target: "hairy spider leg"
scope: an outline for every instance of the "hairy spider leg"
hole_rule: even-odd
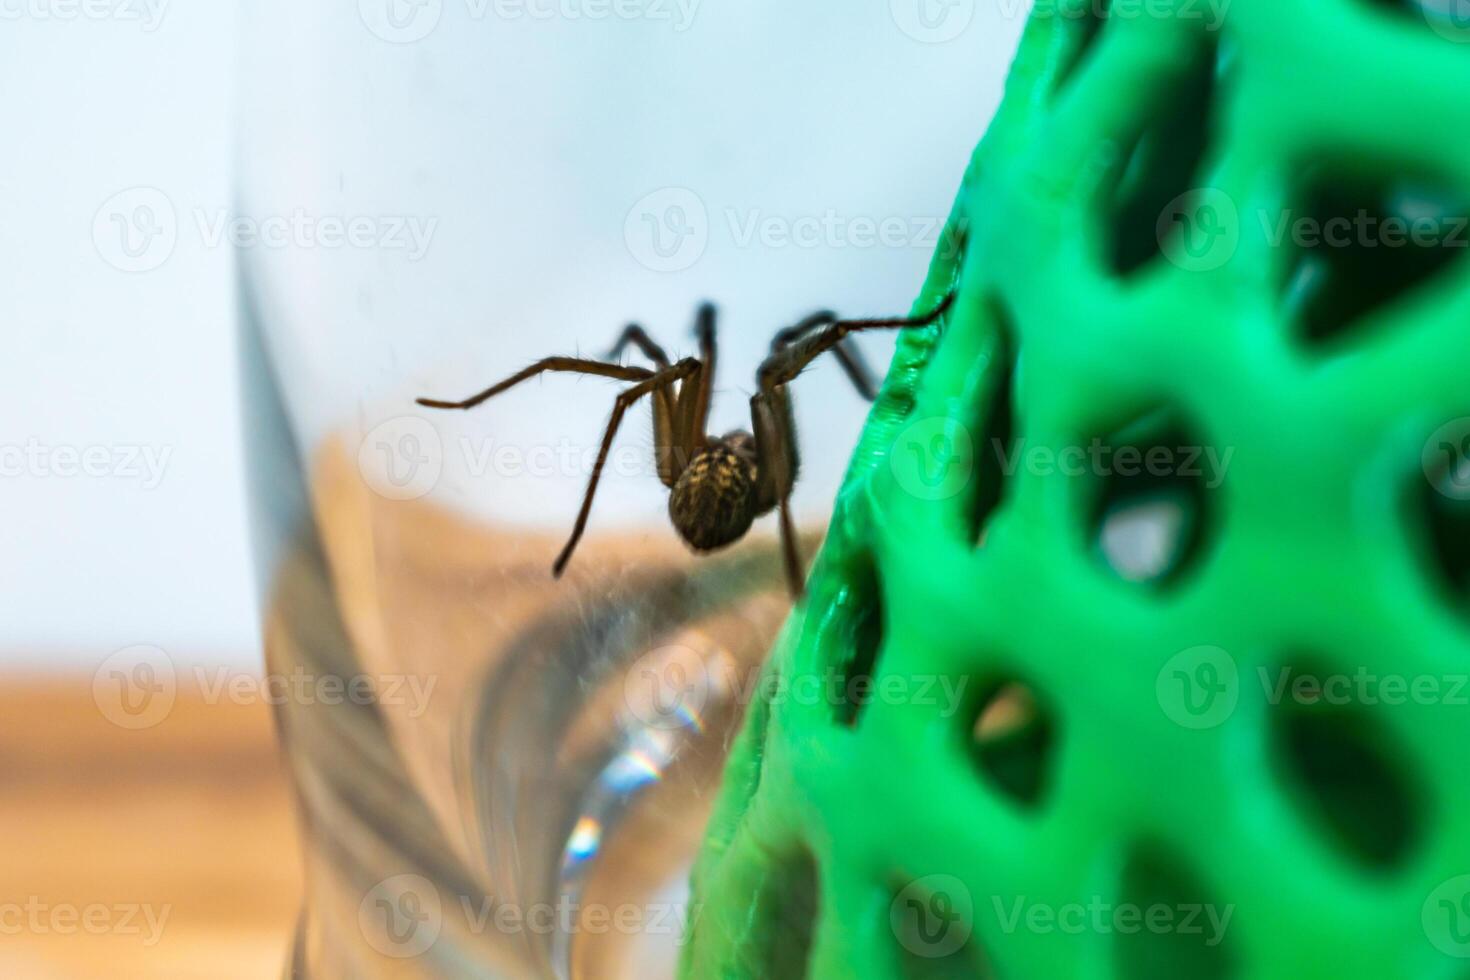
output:
[[[641,353],[655,363],[660,370],[667,369],[671,363],[665,350],[653,340],[638,323],[628,324],[607,355],[608,361],[618,361],[626,348],[631,345],[637,347]]]
[[[751,399],[752,428],[757,454],[757,510],[760,514],[777,507],[784,566],[790,592],[795,600],[804,594],[804,576],[788,502],[800,468],[799,449],[789,391],[784,385],[758,391]]]
[[[799,598],[804,594],[804,570],[790,513],[789,500],[799,463],[791,402],[786,386],[823,353],[839,348],[845,338],[855,332],[878,329],[926,328],[939,320],[953,304],[957,293],[951,292],[929,313],[920,317],[855,320],[830,320],[820,313],[778,335],[773,351],[758,371],[759,392],[752,398],[752,423],[755,430],[759,468],[770,482],[763,486],[776,495],[786,572],[793,596]]]
[[[850,339],[844,338],[835,345],[833,351],[845,373],[861,397],[871,402],[876,400],[879,382],[860,350]],[[772,341],[771,349],[772,353],[778,352],[816,330],[839,322],[837,315],[830,311],[820,311],[777,333]]]
[[[430,408],[467,410],[476,407],[493,397],[533,377],[546,372],[563,372],[606,377],[627,381],[642,381],[653,377],[656,373],[648,369],[569,357],[554,356],[541,359],[504,380],[467,399],[460,401],[448,401],[425,398],[416,399],[417,404]]]
[[[699,359],[687,358],[620,393],[617,397],[571,536],[553,565],[553,574],[558,578],[562,574],[584,532],[599,481],[614,439],[626,410],[644,396],[678,382],[697,385],[703,368]]]

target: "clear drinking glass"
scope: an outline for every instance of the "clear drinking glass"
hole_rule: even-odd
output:
[[[669,977],[688,910],[686,878],[755,674],[789,608],[769,519],[733,548],[709,558],[688,555],[668,524],[646,407],[630,414],[603,482],[587,536],[561,581],[549,570],[575,515],[617,386],[602,380],[547,375],[466,414],[417,407],[415,396],[464,397],[547,353],[599,354],[635,318],[675,353],[693,352],[689,330],[698,300],[719,302],[722,349],[713,431],[749,428],[747,396],[772,331],[821,305],[856,314],[908,310],[975,138],[994,105],[1023,11],[888,4],[858,11],[837,0],[793,6],[772,0],[717,6],[693,0],[366,0],[331,5],[255,0],[243,10],[237,207],[225,230],[240,257],[240,343],[269,671],[286,693],[277,716],[299,797],[309,887],[291,966],[296,977]],[[796,388],[804,467],[796,501],[809,556],[865,411],[839,370],[817,367]],[[892,340],[863,342],[880,366]]]

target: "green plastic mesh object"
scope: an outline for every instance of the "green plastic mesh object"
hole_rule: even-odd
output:
[[[1470,282],[1463,201],[1470,199],[1470,45],[1448,9],[1359,0],[1121,0],[1106,14],[1061,3],[1032,12],[1000,111],[976,153],[917,310],[927,309],[957,281],[961,298],[941,326],[905,336],[851,466],[805,602],[784,631],[735,747],[693,882],[695,903],[681,967],[686,978],[999,976],[1004,979],[1470,977],[1470,594]]]

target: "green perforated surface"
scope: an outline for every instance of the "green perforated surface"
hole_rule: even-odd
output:
[[[784,632],[735,748],[699,865],[682,973],[689,978],[993,976],[1039,980],[1074,977],[1445,978],[1470,976],[1469,617],[1470,552],[1463,456],[1470,443],[1470,273],[1454,225],[1470,192],[1470,36],[1410,5],[1364,0],[1233,0],[1220,27],[1217,3],[1119,0],[1106,22],[1043,6],[1028,24],[1001,109],[972,160],[949,228],[964,257],[941,250],[915,311],[927,310],[957,279],[961,298],[942,325],[905,336],[851,466],[805,601]],[[1278,222],[1357,215],[1434,219],[1438,237],[1395,246],[1384,229],[1328,244]],[[1151,478],[1134,475],[1119,449],[1164,450]],[[809,696],[872,675],[866,698]],[[1160,534],[1130,561],[1127,528]]]

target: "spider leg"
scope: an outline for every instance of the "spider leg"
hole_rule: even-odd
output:
[[[921,317],[844,321],[815,316],[779,335],[775,348],[758,371],[759,391],[751,400],[752,422],[756,440],[762,504],[768,506],[773,498],[778,509],[782,547],[787,579],[794,599],[804,595],[804,570],[789,505],[799,466],[799,451],[790,397],[786,385],[823,352],[837,349],[851,332],[873,329],[896,329],[931,326],[952,306],[956,294],[952,292],[931,312]],[[850,368],[849,375],[857,380]]]
[[[569,539],[553,565],[553,574],[558,577],[562,574],[585,530],[597,487],[614,439],[626,410],[647,394],[697,374],[701,368],[700,362],[693,358],[686,358],[667,369],[648,376],[632,387],[622,392],[618,396],[593,468],[580,510]]]
[[[839,317],[832,311],[824,310],[813,313],[793,326],[782,329],[772,338],[771,349],[774,352],[800,339],[814,330],[838,321]]]
[[[816,327],[808,327],[807,333],[775,349],[759,369],[759,379],[763,389],[789,383],[820,355],[839,346],[851,333],[876,329],[901,329],[931,326],[952,306],[957,294],[951,291],[929,314],[914,318],[892,318],[857,320],[836,320],[828,322],[815,334],[809,332]],[[858,383],[859,390],[863,391],[863,385]]]
[[[630,345],[636,346],[643,354],[657,365],[660,370],[667,369],[671,363],[665,350],[646,333],[640,325],[634,323],[627,326],[607,355],[607,360],[618,361],[625,349]]]
[[[844,336],[832,348],[833,353],[860,396],[870,402],[876,400],[879,382],[857,346]],[[775,354],[817,330],[840,322],[836,314],[829,311],[820,311],[809,316],[793,326],[779,331],[772,340],[771,351]]]
[[[425,398],[416,399],[417,403],[425,407],[440,409],[470,409],[522,382],[547,371],[575,373],[613,378],[628,381],[642,381],[654,377],[655,373],[645,368],[619,365],[577,358],[552,356],[545,358],[525,368],[508,378],[463,401],[447,401]]]
[[[879,382],[858,348],[847,338],[838,342],[832,349],[834,355],[861,397],[870,402],[875,401],[878,393]]]
[[[798,601],[804,593],[804,569],[788,501],[800,466],[790,395],[784,386],[761,390],[751,400],[752,427],[756,445],[758,484],[758,511],[763,512],[777,506],[784,566],[791,595]]]
[[[715,376],[717,352],[716,331],[716,309],[712,304],[704,303],[699,309],[696,319],[695,333],[699,344],[703,371],[697,378],[690,381],[694,391],[692,403],[684,420],[685,430],[678,434],[681,445],[693,447],[701,443],[707,430]]]
[[[672,487],[677,476],[670,449],[675,443],[676,433],[675,398],[669,385],[658,387],[653,393],[653,443],[658,475],[665,486]],[[616,362],[629,345],[634,346],[661,370],[668,370],[671,364],[665,349],[652,339],[640,325],[633,323],[626,326],[606,357]]]

